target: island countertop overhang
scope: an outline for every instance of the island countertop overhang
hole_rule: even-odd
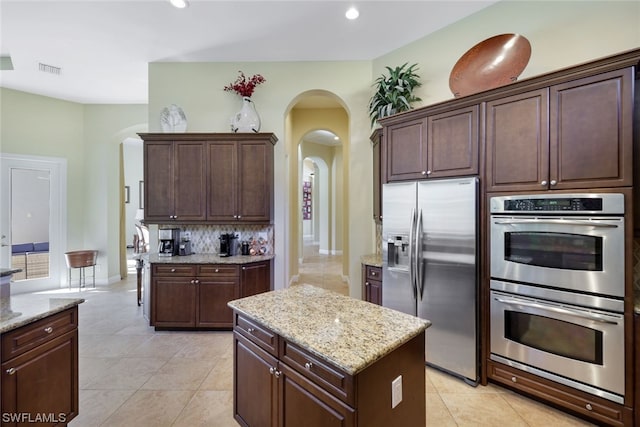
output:
[[[430,326],[431,322],[413,316],[305,284],[231,301],[227,304],[234,310],[265,326],[285,339],[304,348],[313,354],[335,365],[351,375],[355,375],[421,333]]]

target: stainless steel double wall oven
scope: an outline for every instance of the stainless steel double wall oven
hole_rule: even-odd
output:
[[[491,359],[619,403],[624,403],[624,326],[625,256],[624,195],[615,193],[599,194],[584,194],[532,195],[491,197],[490,202],[490,285]]]

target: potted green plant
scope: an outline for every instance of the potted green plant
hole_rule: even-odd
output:
[[[412,109],[411,103],[419,101],[422,99],[412,94],[414,89],[421,86],[419,76],[416,72],[418,68],[416,63],[410,66],[406,63],[401,66],[393,68],[386,66],[389,76],[382,75],[376,79],[373,86],[376,87],[376,91],[370,100],[369,105],[369,114],[373,128],[377,120],[384,117]]]

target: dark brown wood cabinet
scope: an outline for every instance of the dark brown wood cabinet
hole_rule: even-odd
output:
[[[479,161],[479,105],[475,104],[448,111],[436,112],[423,111],[423,116],[391,123],[387,125],[389,119],[385,119],[384,133],[386,156],[386,181],[396,181],[474,175],[478,173]]]
[[[139,134],[144,141],[144,179],[145,221],[151,223],[165,223],[175,221],[183,223],[217,223],[230,224],[235,223],[270,224],[273,217],[273,147],[278,139],[271,133],[246,134],[240,133],[185,133],[181,134]]]
[[[272,290],[271,289],[271,284],[273,281],[271,276],[272,274],[271,261],[264,261],[244,265],[241,267],[240,274],[240,294],[245,297]]]
[[[489,101],[486,106],[487,176],[487,191],[530,191],[564,189],[582,189],[627,186],[631,186],[633,178],[632,169],[633,139],[633,68],[626,68],[579,79],[528,92]]]
[[[600,425],[619,426],[633,426],[633,412],[622,405],[615,404],[602,398],[553,382],[529,373],[489,360],[488,365],[488,375],[492,380],[505,386],[560,407],[578,416],[590,419]]]
[[[145,176],[144,203],[145,221],[150,222],[191,221],[204,221],[206,217],[205,166],[205,143],[196,141],[157,141],[151,140],[145,142],[144,151]]]
[[[43,422],[37,425],[65,425],[78,415],[78,392],[79,388],[78,371],[78,355],[77,306],[21,327],[2,335],[1,393],[1,411],[3,415],[2,426],[24,425],[27,420],[16,422],[4,418],[5,414],[21,415],[26,414],[35,419],[38,415]]]
[[[377,128],[370,137],[372,143],[373,153],[373,218],[376,223],[382,223],[382,189],[384,173],[382,169],[382,134],[383,136],[382,128]]]
[[[283,427],[295,427],[299,426],[318,427],[334,426],[349,427],[361,426],[372,427],[394,425],[425,425],[425,399],[411,399],[410,395],[424,396],[424,371],[422,355],[424,350],[424,332],[356,375],[349,375],[337,367],[255,322],[236,312],[234,328],[234,417],[239,424],[246,427],[264,426]],[[389,400],[387,388],[398,374],[398,367],[402,367],[404,401],[402,410],[395,411],[380,402]],[[420,360],[416,363],[415,355],[419,355]]]
[[[271,261],[261,261],[242,265],[232,264],[186,264],[166,263],[152,264],[150,297],[151,305],[151,325],[158,329],[166,328],[211,329],[219,328],[230,329],[233,325],[233,311],[226,305],[231,300],[270,290],[272,281]]]
[[[364,300],[378,305],[382,305],[382,268],[375,266],[363,264],[362,269],[363,286],[362,293]]]

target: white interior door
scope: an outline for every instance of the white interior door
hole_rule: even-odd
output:
[[[5,268],[13,267],[22,268],[23,272],[14,277],[13,294],[59,288],[67,277],[61,273],[65,270],[64,251],[66,243],[66,160],[62,159],[8,154],[0,154],[0,231],[3,237],[0,253],[0,265]],[[12,255],[12,245],[37,243],[30,254]]]

